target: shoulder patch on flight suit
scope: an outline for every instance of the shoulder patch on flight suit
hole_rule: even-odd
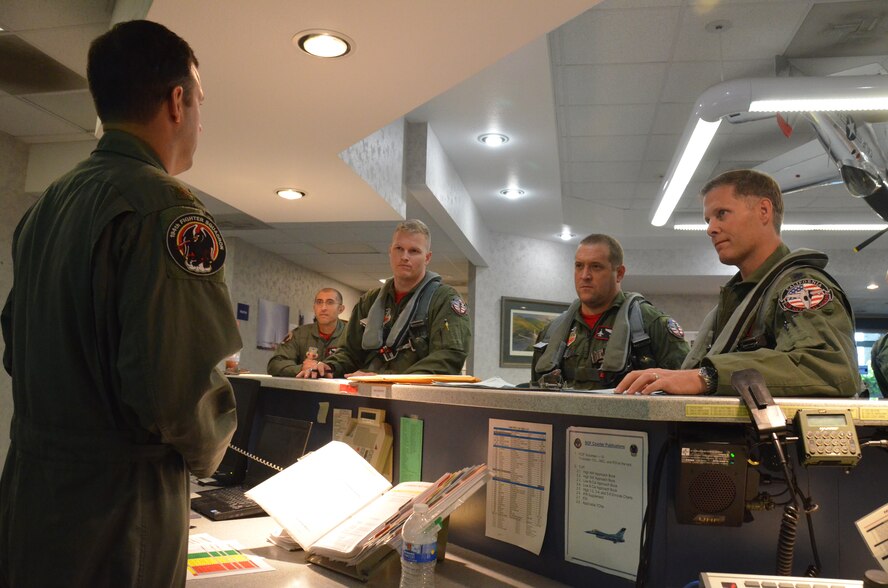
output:
[[[823,307],[832,300],[833,296],[829,288],[819,281],[814,279],[809,278],[794,282],[787,287],[781,295],[779,304],[782,309],[786,311],[797,313],[807,310],[816,310]]]
[[[222,268],[225,260],[225,245],[221,234],[213,221],[207,216],[199,212],[194,212],[181,215],[172,221],[166,232],[167,238],[167,249],[174,262],[181,268],[192,275],[203,276],[214,274]]]
[[[460,316],[465,316],[468,310],[467,305],[459,296],[454,296],[451,301],[451,307],[456,314]]]
[[[681,326],[674,319],[670,318],[667,321],[666,327],[670,334],[674,336],[679,339],[684,339],[684,332]]]

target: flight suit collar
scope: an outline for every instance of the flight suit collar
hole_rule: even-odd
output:
[[[162,170],[166,171],[158,156],[150,146],[136,136],[125,131],[114,129],[106,130],[93,153],[104,152],[111,152],[133,158],[158,168]]]
[[[620,289],[609,307],[601,313],[601,318],[602,318],[608,315],[612,312],[619,310],[626,298],[626,294]],[[573,320],[588,328],[582,316],[582,305],[577,310]]]

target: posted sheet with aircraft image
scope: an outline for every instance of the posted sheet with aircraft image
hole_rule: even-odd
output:
[[[648,452],[647,433],[643,432],[579,427],[568,427],[567,432],[566,454],[565,561],[596,568],[607,573],[632,580],[636,578],[641,539],[641,530],[647,496],[647,470]]]

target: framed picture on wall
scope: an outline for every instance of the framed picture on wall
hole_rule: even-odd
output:
[[[540,331],[552,320],[568,308],[568,303],[553,302],[502,297],[501,302],[501,342],[500,367],[523,367],[532,365],[533,346]]]

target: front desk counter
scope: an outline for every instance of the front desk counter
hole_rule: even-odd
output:
[[[520,390],[497,390],[462,387],[367,384],[353,385],[344,380],[300,380],[256,375],[231,377],[234,386],[259,387],[258,414],[278,415],[314,421],[308,450],[319,448],[331,440],[333,409],[383,408],[394,433],[394,480],[398,479],[400,417],[413,416],[423,419],[423,480],[432,481],[446,472],[487,461],[488,427],[490,418],[552,424],[552,470],[547,528],[540,556],[485,536],[485,490],[479,491],[452,515],[449,535],[451,543],[569,585],[629,588],[633,582],[598,570],[564,561],[566,429],[574,426],[647,432],[649,453],[649,483],[653,483],[655,462],[662,448],[669,447],[658,496],[648,586],[656,587],[684,586],[704,571],[773,574],[782,509],[753,512],[754,520],[736,528],[678,524],[675,513],[675,497],[678,477],[677,436],[698,433],[717,441],[744,435],[749,418],[739,398],[662,396],[648,397]],[[820,507],[813,515],[823,577],[861,579],[866,570],[878,567],[856,529],[854,521],[888,502],[888,450],[866,447],[860,464],[855,469],[795,467],[800,486]],[[850,408],[861,440],[872,437],[888,438],[888,401],[786,398],[776,400],[789,418],[800,408]],[[813,560],[805,520],[799,524],[793,574],[801,575]],[[784,487],[776,482],[765,490],[777,495]]]
[[[199,583],[207,588],[272,588],[295,587],[328,588],[337,587],[398,588],[400,576],[400,562],[396,556],[392,557],[365,583],[306,561],[306,554],[302,551],[289,552],[267,541],[268,534],[277,527],[272,519],[264,517],[216,522],[201,517],[191,520],[191,534],[206,533],[218,539],[238,541],[243,553],[263,557],[275,569],[270,571],[203,579]],[[507,588],[562,588],[563,584],[452,544],[447,545],[445,561],[438,563],[436,571],[436,588],[478,587]]]

